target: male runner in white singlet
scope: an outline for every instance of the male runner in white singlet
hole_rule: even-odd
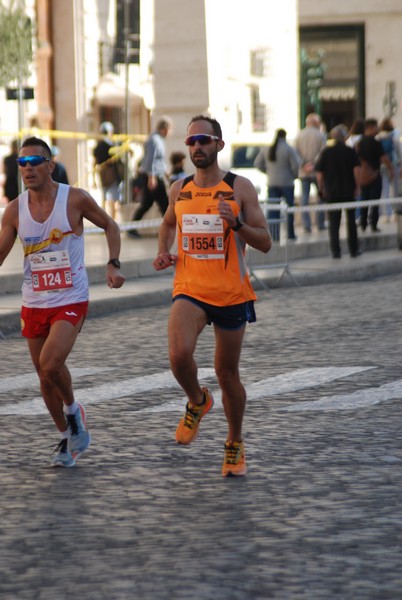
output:
[[[10,252],[18,235],[22,243],[24,255],[24,276],[22,292],[21,326],[23,335],[27,340],[31,357],[38,374],[44,402],[61,435],[61,439],[52,457],[51,465],[67,467],[73,466],[78,455],[89,446],[91,438],[86,426],[84,408],[74,400],[70,373],[65,363],[84,321],[88,307],[88,282],[84,262],[84,218],[105,231],[110,259],[107,265],[106,280],[109,288],[120,288],[124,282],[124,277],[120,272],[119,256],[121,243],[119,227],[85,190],[53,182],[51,175],[54,168],[50,149],[44,140],[34,137],[24,140],[17,162],[26,191],[8,205],[3,216],[0,234],[0,266]]]

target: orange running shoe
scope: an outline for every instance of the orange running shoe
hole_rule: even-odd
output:
[[[186,411],[179,423],[176,432],[176,441],[183,445],[188,445],[197,437],[201,418],[210,411],[214,403],[213,396],[206,387],[202,387],[203,395],[203,401],[201,405],[190,405],[189,401],[186,406]]]
[[[242,476],[247,473],[247,467],[245,459],[245,451],[243,442],[227,441],[224,446],[225,450],[224,460],[222,468],[222,476],[226,477],[227,475]]]

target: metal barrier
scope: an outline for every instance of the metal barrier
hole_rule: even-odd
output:
[[[396,198],[391,198],[375,200],[358,200],[347,202],[343,202],[324,204],[317,204],[302,206],[287,207],[287,212],[290,213],[315,212],[320,211],[327,211],[349,209],[357,209],[365,207],[380,206],[386,205],[397,206],[402,205],[402,197],[398,197]]]
[[[121,232],[123,232],[135,229],[136,230],[143,230],[158,229],[161,224],[163,219],[160,217],[156,218],[148,219],[143,219],[139,221],[128,221],[123,223],[119,223],[119,227]],[[99,233],[105,231],[95,226],[90,225],[90,226],[85,227],[85,234]]]
[[[281,281],[285,275],[289,276],[294,285],[298,285],[290,271],[288,261],[288,239],[287,234],[288,206],[285,200],[276,198],[268,198],[262,207],[271,234],[272,242],[272,246],[269,254],[264,254],[248,246],[246,260],[250,276],[254,278],[262,288],[267,289],[266,284],[257,276],[257,271],[271,269],[282,271],[274,283],[273,287],[277,286]]]
[[[287,274],[294,285],[298,285],[290,270],[288,258],[287,215],[310,211],[315,212],[322,211],[326,212],[336,210],[355,209],[366,207],[392,205],[397,215],[398,239],[398,247],[402,250],[402,197],[388,199],[344,202],[289,207],[283,199],[278,205],[278,199],[269,199],[262,206],[272,237],[272,248],[268,254],[264,254],[247,246],[247,265],[251,276],[266,290],[267,287],[258,275],[256,271],[265,271],[269,269],[281,269],[281,274],[271,287],[276,287]]]
[[[272,237],[272,247],[267,255],[247,245],[246,250],[246,262],[250,276],[254,278],[264,290],[268,287],[257,273],[259,271],[280,270],[278,277],[271,286],[275,287],[279,285],[283,278],[287,275],[295,286],[299,285],[291,273],[288,256],[287,218],[289,213],[295,214],[309,211],[313,212],[322,211],[340,210],[363,207],[380,206],[390,204],[400,210],[395,210],[397,217],[398,239],[399,249],[402,249],[402,197],[389,199],[361,201],[289,207],[285,200],[269,199],[262,206]],[[119,225],[122,232],[132,229],[145,230],[159,227],[162,222],[161,218],[126,222]],[[104,230],[90,226],[85,228],[85,233],[95,233],[102,232]]]

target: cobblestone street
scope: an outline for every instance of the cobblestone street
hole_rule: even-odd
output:
[[[133,600],[296,600],[396,600],[402,598],[402,320],[400,306],[402,275],[363,282],[259,292],[257,323],[247,327],[241,365],[248,398],[244,431],[249,472],[245,478],[222,479],[220,472],[226,428],[213,368],[213,329],[208,327],[201,337],[196,356],[204,380],[216,395],[216,406],[201,423],[200,435],[191,447],[177,446],[173,436],[186,400],[169,373],[166,330],[169,306],[144,308],[87,320],[69,361],[77,396],[86,406],[93,443],[73,469],[52,469],[48,462],[59,437],[39,398],[39,386],[29,359],[25,341],[16,334],[0,341],[0,413],[3,432],[0,441],[0,600]]]

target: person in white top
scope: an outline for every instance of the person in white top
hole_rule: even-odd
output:
[[[298,134],[295,141],[295,148],[300,156],[301,164],[299,171],[299,176],[301,183],[301,204],[304,208],[309,204],[311,184],[316,188],[319,203],[322,203],[319,193],[316,174],[314,167],[319,156],[326,144],[326,136],[322,129],[322,124],[321,117],[315,113],[311,113],[306,116],[305,121],[306,125]],[[304,232],[311,233],[312,225],[310,213],[308,210],[301,213]],[[325,215],[324,211],[317,211],[317,227],[319,231],[325,229]]]
[[[0,234],[0,266],[10,252],[18,235],[21,241],[24,254],[24,279],[22,289],[22,301],[21,318],[22,334],[27,340],[31,358],[39,377],[42,395],[47,408],[61,435],[61,439],[52,458],[52,466],[73,466],[78,455],[88,447],[91,439],[86,426],[84,408],[74,400],[70,373],[65,363],[73,347],[86,315],[88,306],[88,283],[84,263],[84,218],[105,231],[110,258],[106,270],[106,280],[109,288],[120,288],[126,279],[120,272],[119,256],[121,243],[119,227],[85,190],[54,182],[51,176],[54,167],[49,146],[40,138],[32,137],[23,141],[17,162],[26,191],[8,205],[3,216]]]

